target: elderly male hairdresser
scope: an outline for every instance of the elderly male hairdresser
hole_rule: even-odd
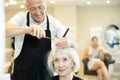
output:
[[[68,44],[70,43],[66,37],[62,37],[66,29],[64,28],[62,24],[61,24],[55,19],[51,16],[46,14],[46,4],[45,0],[26,0],[26,6],[28,11],[26,12],[20,12],[18,13],[10,19],[6,25],[6,36],[9,37],[15,37],[15,50],[13,71],[12,80],[46,80],[49,76],[50,78],[51,74],[47,66],[47,56],[53,45],[55,44],[56,47],[63,47],[72,46]]]

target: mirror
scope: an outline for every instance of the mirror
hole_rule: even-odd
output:
[[[120,47],[120,29],[117,25],[113,24],[109,24],[111,25],[108,25],[103,33],[103,43],[106,49],[108,49],[113,51],[117,51]]]

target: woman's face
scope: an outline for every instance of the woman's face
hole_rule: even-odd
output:
[[[98,46],[98,40],[99,39],[95,38],[93,39],[92,40],[92,45],[94,46]]]
[[[27,8],[30,13],[32,18],[38,23],[40,23],[44,20],[45,16],[45,5],[43,0],[28,0],[27,5],[26,3]]]
[[[73,61],[71,60],[67,54],[63,53],[57,53],[55,57],[54,56],[54,61],[53,62],[55,70],[58,74],[60,76],[66,76],[70,74],[71,74],[73,66]]]

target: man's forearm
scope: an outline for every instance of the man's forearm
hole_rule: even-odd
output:
[[[17,26],[15,26],[10,24],[6,24],[6,37],[13,37],[17,35],[24,34],[28,34],[30,32],[30,28],[26,26],[21,26],[23,27]]]

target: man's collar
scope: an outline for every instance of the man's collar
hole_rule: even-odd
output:
[[[38,25],[45,25],[47,22],[47,18],[45,14],[45,18],[44,21],[40,24]],[[35,24],[37,24],[31,16],[30,14],[30,23]]]

